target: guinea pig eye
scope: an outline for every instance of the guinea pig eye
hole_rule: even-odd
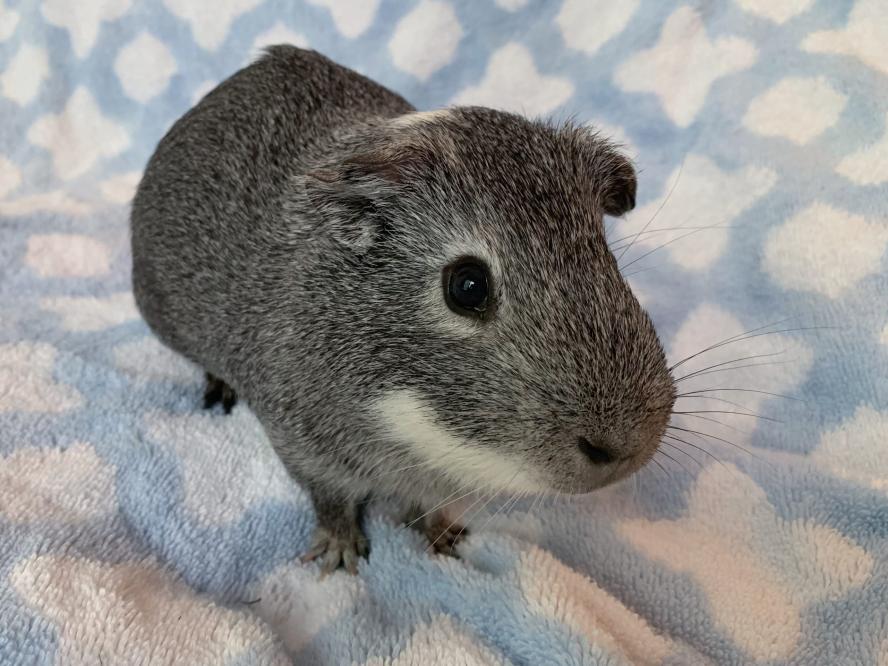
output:
[[[447,267],[444,272],[444,283],[445,299],[449,307],[458,314],[470,316],[482,314],[488,305],[489,283],[486,267],[476,260],[466,259]]]

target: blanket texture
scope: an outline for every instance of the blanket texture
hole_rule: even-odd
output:
[[[748,0],[688,2],[573,0],[293,0],[8,0],[0,5],[0,663],[7,664],[825,664],[888,664],[888,6],[881,0]],[[355,577],[339,572],[321,581],[316,566],[299,563],[315,520],[306,494],[288,478],[254,417],[241,405],[229,416],[200,410],[201,372],[158,344],[137,314],[129,288],[128,205],[147,158],[166,129],[213,85],[251,60],[263,45],[285,42],[312,47],[400,92],[419,108],[472,103],[589,122],[623,143],[640,168],[639,207],[625,219],[609,221],[609,238],[620,263],[655,320],[673,363],[703,351],[675,368],[680,394],[672,428],[654,462],[629,480],[587,497],[479,504],[465,515],[473,529],[458,560],[429,555],[420,536],[400,526],[386,506],[373,507],[366,523],[373,550]]]

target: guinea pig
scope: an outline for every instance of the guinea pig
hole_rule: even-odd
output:
[[[657,449],[675,399],[672,377],[652,322],[629,289],[605,240],[603,215],[619,216],[635,206],[636,180],[633,165],[608,142],[586,127],[543,122],[488,108],[462,107],[419,113],[400,96],[312,51],[277,45],[214,89],[172,126],[152,155],[133,201],[131,220],[134,294],[143,317],[160,340],[207,371],[206,407],[222,400],[227,413],[238,396],[256,414],[289,474],[312,495],[318,525],[306,559],[320,558],[323,572],[342,566],[352,571],[369,546],[361,528],[361,508],[370,497],[396,499],[419,515],[463,493],[586,493],[625,477],[645,464]],[[432,511],[423,524],[430,535],[443,521]]]

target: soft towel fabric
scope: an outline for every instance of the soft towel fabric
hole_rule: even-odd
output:
[[[7,664],[698,664],[888,664],[888,7],[880,0],[736,0],[729,2],[471,0],[228,0],[218,2],[107,0],[15,0],[0,3],[0,608],[0,662]],[[609,221],[611,245],[656,323],[673,362],[726,340],[677,367],[680,412],[656,462],[631,479],[589,497],[478,504],[466,514],[473,529],[458,560],[429,556],[419,535],[398,525],[386,506],[374,507],[366,523],[374,549],[355,578],[340,572],[320,581],[316,567],[298,562],[314,525],[310,503],[275,458],[256,420],[242,405],[230,416],[200,410],[201,372],[160,346],[137,316],[129,284],[128,202],[152,148],[169,125],[214,84],[249,61],[263,44],[284,42],[310,46],[398,90],[420,108],[477,103],[592,123],[624,143],[640,168],[639,208],[625,219]]]

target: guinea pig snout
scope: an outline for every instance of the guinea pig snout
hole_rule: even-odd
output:
[[[594,427],[578,434],[573,440],[574,460],[580,462],[574,473],[583,477],[582,487],[587,491],[615,482],[634,472],[645,464],[656,450],[665,425],[663,418],[657,415],[621,427],[615,424],[599,429]]]
[[[582,436],[578,438],[577,445],[582,454],[595,465],[605,465],[615,461],[620,457],[613,443],[609,437],[597,435],[588,437]]]

